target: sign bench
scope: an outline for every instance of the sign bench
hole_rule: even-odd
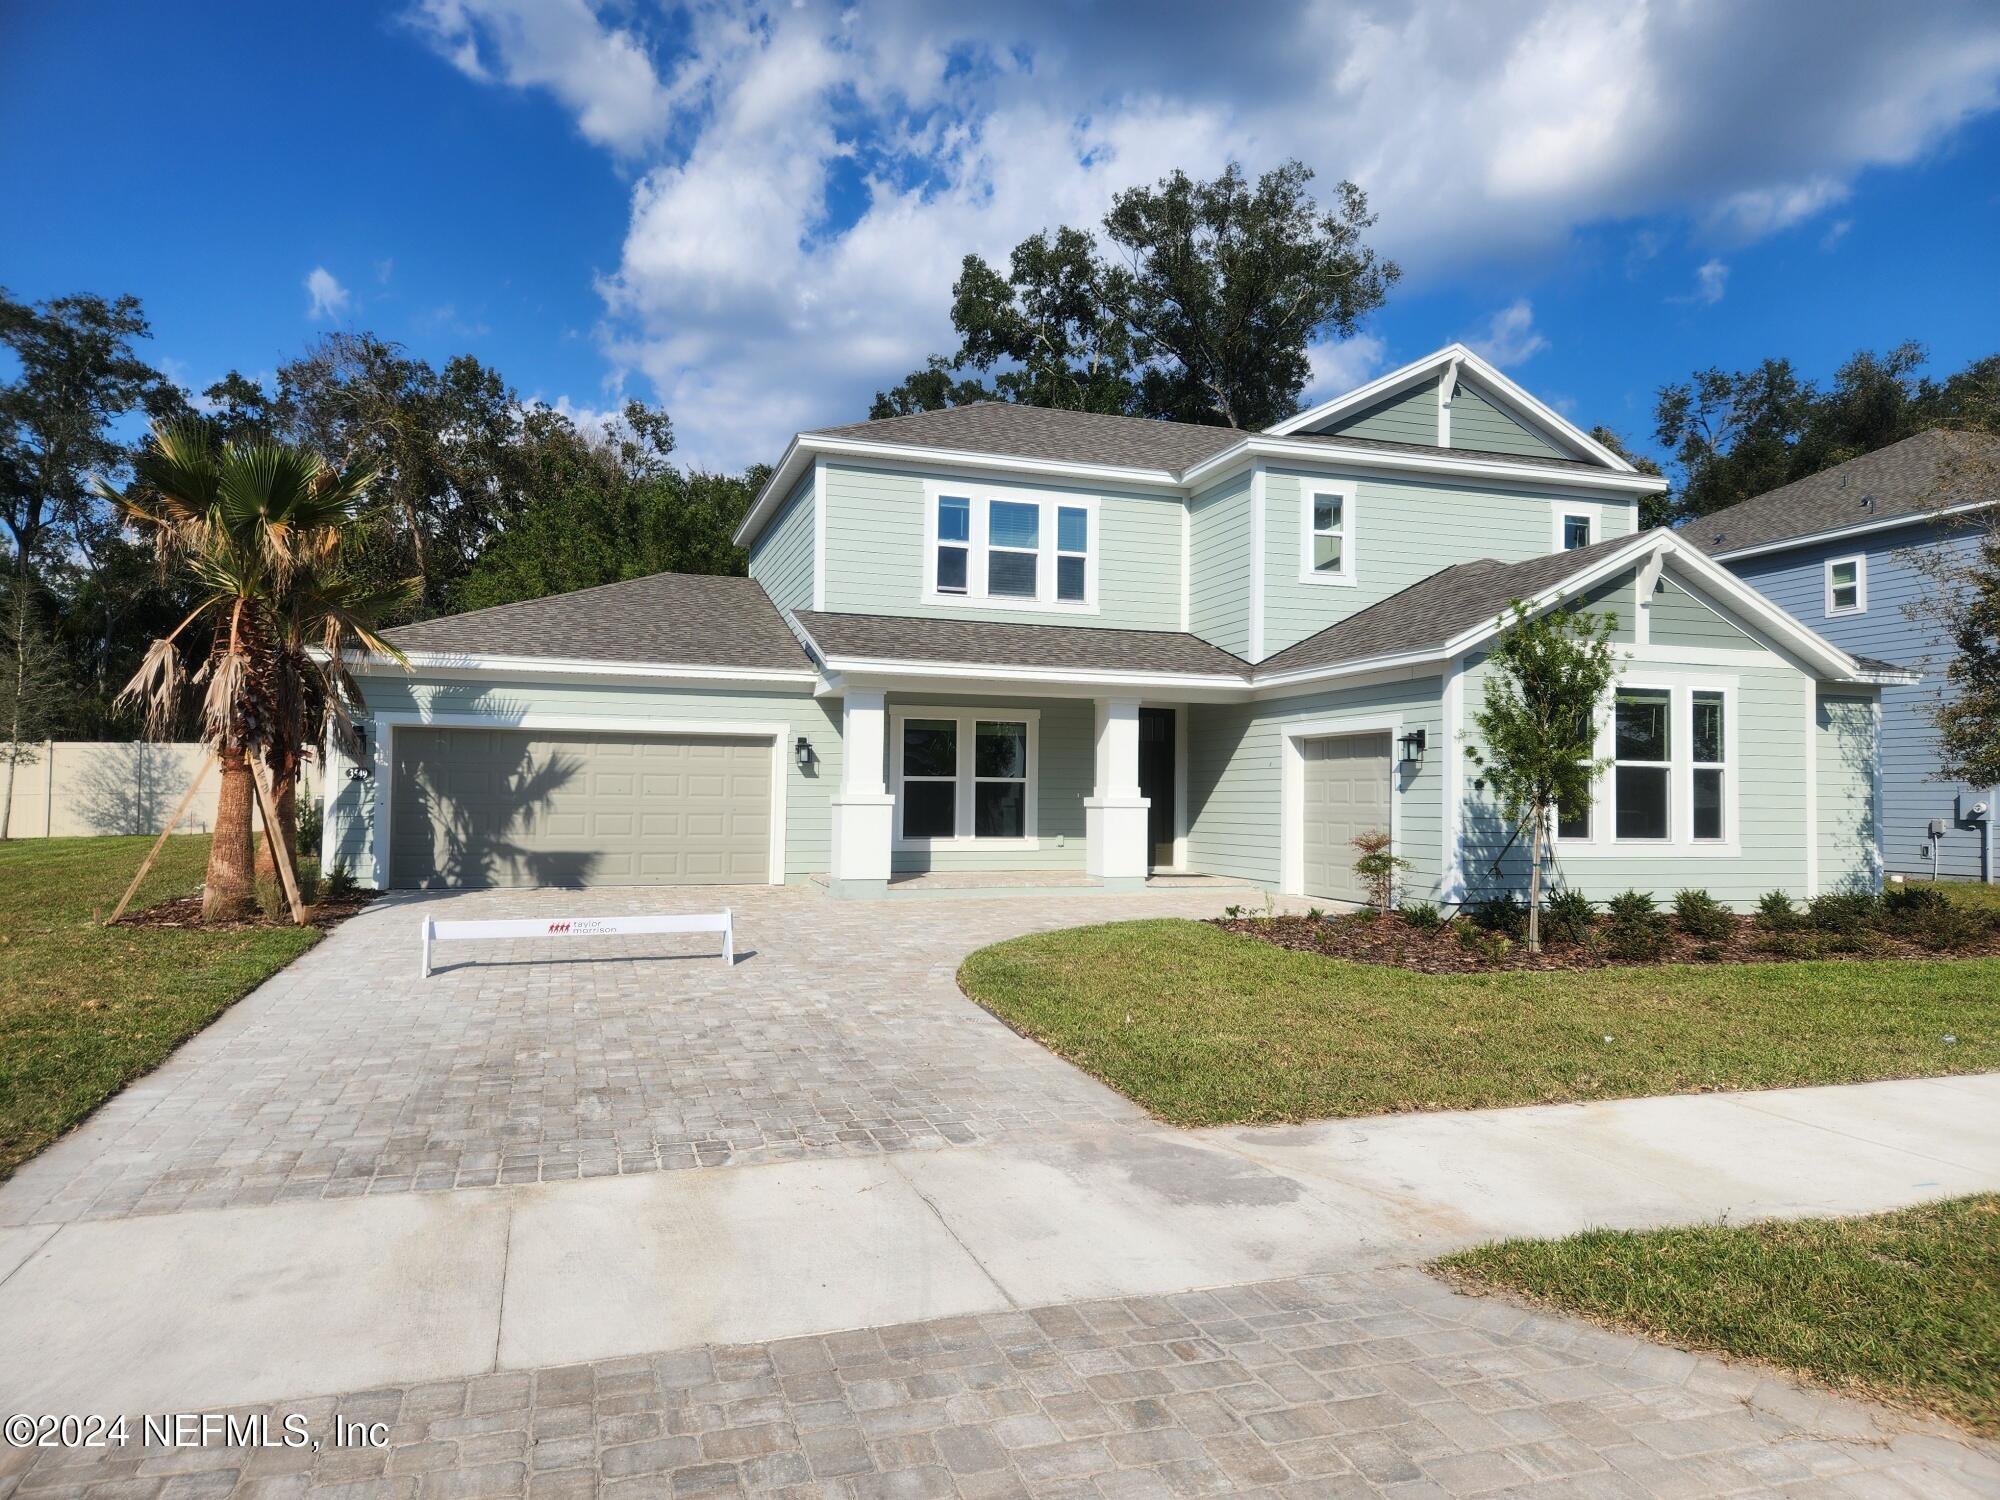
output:
[[[421,974],[426,980],[432,973],[432,945],[437,942],[487,939],[574,938],[619,935],[717,933],[721,938],[721,957],[726,966],[733,966],[733,924],[729,909],[715,914],[458,921],[423,920]]]

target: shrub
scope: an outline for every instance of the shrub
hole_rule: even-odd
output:
[[[1935,885],[1891,884],[1883,890],[1880,901],[1882,924],[1898,931],[1913,931],[1935,913],[1952,908],[1945,893]]]
[[[1384,914],[1396,903],[1401,872],[1412,867],[1410,861],[1393,853],[1390,833],[1372,829],[1353,838],[1350,844],[1361,853],[1352,866],[1366,890],[1369,904],[1377,914]]]
[[[1606,901],[1607,919],[1603,933],[1604,950],[1612,958],[1628,962],[1643,962],[1657,959],[1666,951],[1670,936],[1665,916],[1657,910],[1654,898],[1647,892],[1627,890]]]
[[[1675,917],[1682,931],[1693,937],[1710,942],[1724,941],[1732,935],[1736,925],[1734,915],[1704,889],[1681,890],[1675,897]]]
[[[1827,932],[1853,934],[1865,929],[1878,914],[1879,902],[1873,892],[1859,891],[1827,892],[1815,897],[1807,905],[1807,920],[1812,927]]]
[[[1765,894],[1760,900],[1756,919],[1757,925],[1769,932],[1787,932],[1797,924],[1798,915],[1788,894],[1781,890],[1774,890]]]
[[[1949,900],[1942,899],[1926,909],[1911,924],[1911,934],[1918,942],[1935,951],[1958,951],[1976,946],[1988,935],[1990,925],[1973,912],[1954,905]]]
[[[1719,961],[1725,957],[1727,951],[1722,944],[1713,942],[1706,942],[1698,945],[1694,951],[1694,957],[1698,960],[1705,962],[1714,962]]]
[[[356,882],[352,872],[344,862],[335,864],[327,878],[327,896],[332,899],[341,899],[353,894],[356,888]]]
[[[1514,947],[1513,941],[1501,932],[1462,923],[1456,927],[1457,939],[1461,946],[1485,962],[1497,962],[1505,958]]]
[[[1548,936],[1553,941],[1581,944],[1589,938],[1595,915],[1595,904],[1581,892],[1573,889],[1564,889],[1552,893],[1545,904],[1545,913]]]
[[[1399,914],[1406,925],[1418,931],[1431,932],[1439,928],[1444,920],[1438,907],[1430,902],[1405,902],[1399,908]]]
[[[1761,950],[1779,958],[1799,960],[1822,958],[1827,950],[1827,935],[1816,931],[1794,927],[1771,931],[1758,943]]]
[[[1466,910],[1471,922],[1482,931],[1501,934],[1510,938],[1518,938],[1524,935],[1526,927],[1526,912],[1512,892],[1508,891],[1470,904]]]
[[[1306,915],[1306,921],[1313,923],[1319,923],[1325,916],[1324,910],[1316,906],[1309,906]]]
[[[1608,899],[1605,904],[1608,917],[1613,922],[1640,923],[1656,923],[1662,920],[1654,898],[1650,893],[1629,889]]]
[[[323,831],[323,808],[318,798],[301,798],[296,807],[296,825],[295,854],[298,859],[314,859],[320,856]]]

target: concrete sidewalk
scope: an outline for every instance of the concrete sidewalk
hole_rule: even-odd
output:
[[[326,1200],[0,1229],[0,1411],[159,1410],[198,1400],[213,1405],[575,1363],[711,1343],[735,1344],[1089,1299],[1168,1293],[1408,1263],[1499,1235],[1557,1235],[1586,1227],[1874,1210],[2000,1186],[2000,1074],[1846,1087],[1332,1122],[1295,1128],[1177,1132],[1162,1127],[1092,1124],[1061,1138],[939,1151],[393,1196]]]

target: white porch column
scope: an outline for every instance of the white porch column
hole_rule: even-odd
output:
[[[1098,699],[1096,704],[1095,773],[1094,795],[1085,799],[1087,872],[1109,887],[1135,887],[1143,884],[1148,868],[1148,799],[1139,794],[1139,703],[1137,699]]]
[[[842,782],[832,799],[830,891],[839,897],[884,895],[889,874],[893,799],[884,786],[886,716],[884,691],[848,688],[843,697],[842,744]]]

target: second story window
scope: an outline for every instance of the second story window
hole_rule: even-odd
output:
[[[1866,608],[1866,577],[1865,558],[1858,555],[1828,561],[1825,566],[1825,611],[1828,616],[1862,613]]]
[[[1355,551],[1356,491],[1350,482],[1319,482],[1301,486],[1300,581],[1351,585],[1355,580]]]
[[[1592,525],[1590,516],[1582,514],[1565,514],[1562,519],[1562,550],[1575,550],[1590,545]]]
[[[963,487],[941,479],[927,486],[926,561],[923,583],[924,598],[933,604],[1070,612],[1095,612],[1100,514],[1096,497],[1037,492],[1015,487]]]

